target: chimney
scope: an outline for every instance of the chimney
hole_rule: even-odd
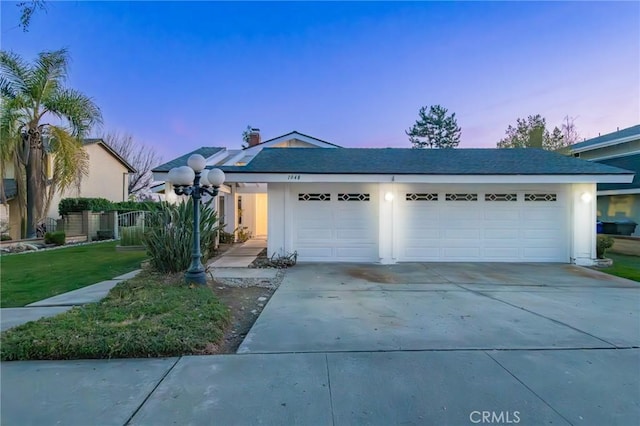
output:
[[[248,146],[251,147],[258,145],[261,141],[260,133],[260,129],[256,128],[252,128],[249,134],[249,141]]]

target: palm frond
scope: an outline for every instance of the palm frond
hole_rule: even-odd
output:
[[[51,180],[51,185],[56,187],[57,191],[62,192],[75,184],[78,184],[82,177],[88,175],[89,159],[81,141],[74,136],[69,129],[57,126],[50,126],[48,130],[50,141],[50,153],[53,157],[53,176]]]
[[[33,75],[32,67],[17,54],[13,52],[0,51],[0,74],[2,77],[2,84],[1,84],[3,96],[4,94],[16,96],[21,93],[25,94],[29,92],[29,83],[32,79]]]
[[[45,100],[44,104],[46,111],[61,119],[67,120],[71,125],[71,132],[75,137],[80,138],[84,137],[93,126],[102,124],[102,115],[99,108],[92,99],[73,89],[65,89],[59,91],[51,97]]]
[[[59,49],[61,50],[42,52],[39,54],[33,69],[33,76],[30,82],[30,92],[33,99],[43,100],[54,95],[62,86],[67,77],[68,54],[66,49]]]

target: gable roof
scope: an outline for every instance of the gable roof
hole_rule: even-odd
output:
[[[301,136],[305,138],[313,140],[339,148],[343,148],[340,146],[309,135],[294,130],[286,134],[272,138],[268,140],[263,141],[260,143],[250,147],[244,149],[249,149],[254,147],[259,146],[278,140],[287,140],[287,138],[291,139],[295,138],[296,135]]]
[[[216,147],[202,147],[197,149],[182,156],[160,165],[154,168],[151,172],[167,172],[172,168],[186,165],[189,157],[194,154],[198,154],[202,155],[205,159],[223,150],[226,150],[226,148]]]
[[[635,171],[635,176],[632,182],[627,184],[605,183],[599,183],[597,189],[600,191],[613,190],[617,190],[640,189],[640,153],[633,155],[602,160],[598,160],[597,163],[605,164],[606,165],[625,169]]]
[[[392,174],[453,175],[565,175],[584,174],[588,175],[609,174],[631,174],[634,172],[539,149],[526,148],[518,149],[417,149],[385,148],[381,149],[361,148],[326,149],[316,148],[301,149],[289,148],[264,148],[247,166],[233,166],[221,167],[222,171],[237,173],[288,173],[311,174]]]
[[[112,148],[101,138],[87,138],[82,141],[83,146],[95,144],[99,144],[101,146],[110,154],[120,162],[127,168],[130,173],[134,173],[138,171],[120,155]]]
[[[574,144],[568,147],[571,152],[578,152],[591,150],[603,146],[614,144],[618,141],[622,142],[635,139],[640,139],[640,124],[634,126],[593,138],[587,140],[579,143]]]

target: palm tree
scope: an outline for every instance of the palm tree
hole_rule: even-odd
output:
[[[0,167],[4,176],[7,164],[13,163],[19,201],[23,219],[26,208],[26,238],[35,238],[37,224],[44,220],[51,198],[56,191],[64,191],[75,183],[79,184],[80,178],[87,173],[88,159],[82,145],[82,140],[93,126],[102,122],[101,112],[92,99],[77,91],[64,86],[69,58],[66,49],[40,53],[33,64],[27,63],[16,53],[0,51],[0,91],[2,98],[0,114]],[[4,198],[4,191],[0,187],[0,197]]]

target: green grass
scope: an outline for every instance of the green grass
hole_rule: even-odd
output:
[[[58,316],[28,323],[6,331],[0,337],[0,360],[5,361],[13,360],[157,357],[205,353],[222,339],[224,329],[229,321],[229,309],[222,304],[208,286],[188,286],[181,283],[162,284],[163,275],[144,272],[134,279],[121,283],[112,289],[108,296],[100,302],[74,308]]]
[[[0,307],[18,307],[56,295],[109,279],[139,268],[141,263],[146,257],[145,252],[116,252],[115,247],[117,242],[100,243],[67,247],[54,250],[15,255],[4,255],[0,257]]]
[[[611,267],[598,269],[602,272],[640,282],[640,257],[635,256],[606,252],[605,257],[613,260],[613,264]]]

